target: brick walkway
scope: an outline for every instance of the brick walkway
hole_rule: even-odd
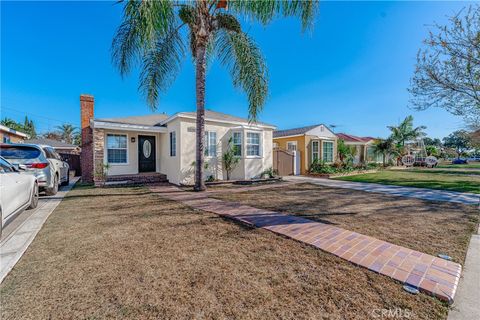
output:
[[[461,272],[461,265],[456,263],[447,261],[442,259],[341,228],[298,217],[215,199],[209,198],[207,193],[200,193],[186,192],[172,186],[151,186],[151,191],[160,193],[162,197],[181,202],[194,208],[215,213],[250,225],[268,230],[311,245],[356,264],[404,283],[417,287],[424,292],[435,296],[444,301],[452,302],[457,288]]]

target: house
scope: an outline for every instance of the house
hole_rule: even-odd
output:
[[[108,180],[116,180],[128,177],[138,180],[144,177],[150,182],[155,175],[165,175],[169,182],[176,184],[193,184],[195,156],[196,112],[180,112],[170,116],[163,114],[117,118],[94,118],[94,97],[89,95],[80,95],[81,111],[82,149],[81,153],[82,179],[89,182],[93,181],[97,173],[105,169]],[[205,111],[205,179],[210,177],[221,180],[227,176],[222,164],[222,156],[230,141],[240,161],[231,174],[232,179],[251,179],[260,176],[267,169],[272,167],[272,134],[275,126],[258,122],[254,124],[245,119],[213,111]]]
[[[332,163],[336,160],[337,140],[337,136],[326,126],[322,124],[284,130],[277,130],[273,132],[273,140],[274,148],[279,148],[291,151],[297,151],[297,154],[300,158],[300,174],[306,174],[311,164],[315,159],[319,159],[328,163]]]
[[[29,138],[27,134],[15,130],[10,128],[3,125],[0,125],[0,141],[3,143],[22,143],[24,140]]]
[[[350,146],[356,150],[353,162],[354,164],[374,162],[381,163],[382,161],[382,155],[376,154],[375,153],[372,146],[376,138],[370,137],[361,137],[349,134],[343,133],[339,133],[335,135],[337,135],[338,139],[344,141],[345,145]]]
[[[25,143],[43,145],[47,145],[52,147],[60,154],[80,154],[80,150],[81,150],[79,146],[71,144],[56,140],[44,138],[37,138],[33,139],[25,140]]]

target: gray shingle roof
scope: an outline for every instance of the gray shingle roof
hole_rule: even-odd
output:
[[[100,121],[118,123],[127,124],[140,125],[153,126],[157,125],[168,118],[168,115],[164,114],[149,114],[151,115],[137,116],[123,117],[109,118],[95,119],[96,121]]]
[[[24,143],[31,144],[45,145],[50,146],[54,148],[67,149],[73,149],[78,147],[78,146],[60,141],[55,140],[51,139],[35,138],[37,139],[33,139],[25,140]]]
[[[286,136],[300,135],[304,134],[310,130],[315,128],[321,125],[322,124],[315,124],[317,125],[313,125],[302,127],[297,128],[282,130],[277,130],[273,132],[273,136],[274,138]]]

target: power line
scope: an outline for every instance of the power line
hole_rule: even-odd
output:
[[[54,121],[58,122],[62,124],[67,123],[66,121],[52,118],[36,114],[32,113],[28,113],[24,111],[20,111],[20,110],[8,107],[2,106],[0,109],[1,110],[5,109],[8,110],[24,115],[28,117],[30,114],[30,118],[32,116],[38,117],[52,121]]]

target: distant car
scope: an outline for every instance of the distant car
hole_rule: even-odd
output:
[[[452,159],[452,164],[468,164],[468,161],[465,159],[458,158],[453,160]]]
[[[2,144],[0,147],[0,155],[6,159],[15,166],[23,169],[27,172],[33,173],[36,177],[41,191],[45,191],[46,195],[55,195],[58,191],[59,185],[69,185],[69,166],[51,146],[28,144]]]
[[[14,166],[2,157],[0,157],[0,213],[1,217],[0,234],[1,235],[4,226],[19,213],[26,209],[31,209],[36,208],[38,203],[39,189],[38,183],[36,177],[32,174],[26,174],[22,173]]]

